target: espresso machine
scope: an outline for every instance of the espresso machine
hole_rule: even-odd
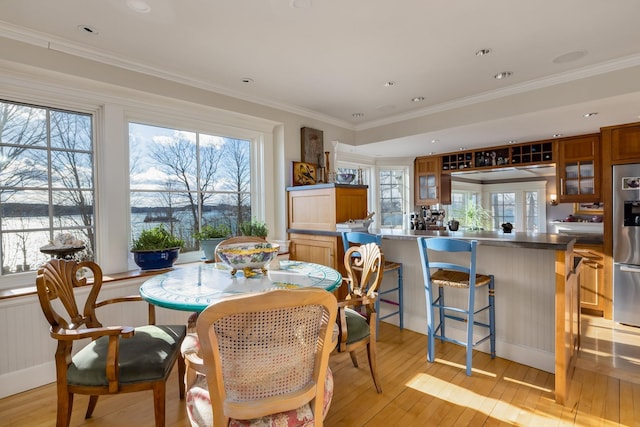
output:
[[[442,209],[435,209],[429,206],[422,206],[417,209],[415,213],[411,214],[410,221],[410,229],[415,230],[445,230],[444,223],[445,225],[446,212]]]

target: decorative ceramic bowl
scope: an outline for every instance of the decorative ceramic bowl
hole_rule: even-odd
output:
[[[277,257],[279,249],[279,244],[266,243],[237,243],[222,245],[218,245],[216,250],[217,254],[224,264],[232,269],[231,274],[235,275],[238,270],[243,270],[245,276],[249,276],[253,275],[253,270],[258,269],[266,274],[266,267],[271,261]]]
[[[341,184],[350,184],[355,178],[355,174],[351,173],[340,173],[336,174],[336,181]]]

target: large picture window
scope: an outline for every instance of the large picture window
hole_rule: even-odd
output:
[[[93,259],[95,247],[93,141],[93,118],[90,114],[22,104],[0,100],[0,225],[2,276],[34,270],[51,256],[41,252],[40,248],[47,245],[58,236],[68,234],[74,241],[82,241],[83,250],[74,254],[77,259]]]
[[[193,233],[206,224],[216,225],[225,224],[237,235],[239,224],[252,219],[251,200],[251,141],[208,134],[136,123],[129,123],[131,232],[134,238],[141,230],[162,223],[174,234],[185,241],[184,253],[199,251],[198,241],[193,238]]]

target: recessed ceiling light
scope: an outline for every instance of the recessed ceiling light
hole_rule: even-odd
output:
[[[598,112],[592,112],[584,114],[584,117],[590,117],[594,116],[598,114]]]
[[[476,51],[475,55],[478,56],[482,56],[487,55],[492,52],[492,49],[481,49],[477,51]]]
[[[494,75],[494,78],[499,80],[502,79],[506,78],[512,75],[513,73],[509,71],[504,71]]]
[[[466,150],[466,147],[459,147],[459,151],[463,151]]]
[[[513,144],[517,142],[517,140],[509,140],[508,142],[509,144]]]
[[[411,99],[413,103],[414,102],[420,102],[424,101],[425,98],[420,96],[421,97],[415,97]]]
[[[302,8],[306,9],[311,8],[312,2],[312,0],[291,0],[290,3],[290,7],[295,8]]]
[[[566,53],[557,57],[552,60],[552,62],[557,64],[570,62],[575,61],[582,58],[587,55],[587,51],[583,50],[579,51],[575,51]]]
[[[253,83],[254,81],[253,79],[246,77],[244,78],[242,78],[241,81],[242,83],[249,84]]]
[[[395,85],[396,83],[393,81],[388,81],[384,83],[384,87],[390,87]]]
[[[355,118],[359,118],[364,117],[364,113],[354,113],[351,115]]]
[[[552,135],[554,136],[552,137],[557,138],[562,136],[562,135],[561,133],[557,133]]]
[[[139,13],[146,13],[150,12],[151,8],[150,6],[146,1],[142,0],[127,0],[127,6],[132,10]]]
[[[437,143],[440,141],[437,139],[433,139],[432,138],[431,143]]]
[[[79,31],[83,32],[88,34],[97,35],[99,34],[97,30],[94,28],[88,25],[80,25],[77,27]]]

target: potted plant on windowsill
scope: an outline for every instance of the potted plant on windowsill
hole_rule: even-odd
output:
[[[177,258],[180,251],[184,245],[184,241],[175,236],[161,224],[152,228],[141,231],[139,236],[133,239],[131,251],[134,255],[134,260],[141,270],[148,270],[165,269],[172,266]]]
[[[240,223],[238,227],[240,232],[244,236],[253,236],[260,237],[266,239],[268,232],[268,228],[265,222],[253,219],[251,220]]]
[[[208,224],[201,227],[200,231],[193,234],[193,237],[200,242],[200,246],[204,253],[205,259],[207,261],[211,261],[215,260],[215,249],[220,242],[228,238],[231,234],[231,230],[229,226],[225,224],[220,224],[215,226]]]

